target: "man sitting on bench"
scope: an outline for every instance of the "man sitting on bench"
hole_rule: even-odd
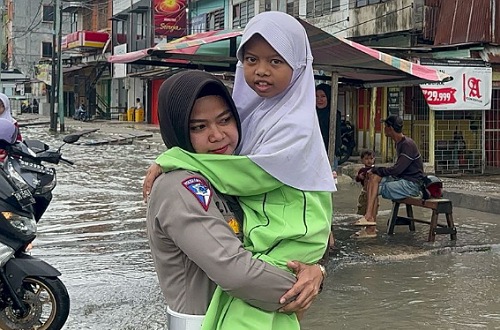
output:
[[[378,209],[378,195],[380,194],[383,198],[394,200],[403,199],[407,197],[417,197],[421,195],[421,185],[420,183],[424,176],[422,157],[415,142],[411,138],[407,137],[402,133],[403,121],[400,117],[393,115],[382,121],[385,125],[384,130],[384,134],[395,142],[397,157],[396,163],[390,167],[375,167],[368,172],[367,193],[367,205],[366,214],[353,225],[365,226],[365,228],[355,233],[352,237],[359,238],[369,238],[376,237],[376,217]]]

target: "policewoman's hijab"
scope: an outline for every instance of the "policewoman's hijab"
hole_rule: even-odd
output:
[[[158,93],[158,113],[161,136],[167,148],[178,147],[190,152],[195,152],[190,140],[189,120],[194,104],[197,99],[205,96],[214,95],[222,97],[228,105],[236,121],[239,135],[239,141],[241,141],[241,127],[239,118],[236,108],[229,92],[226,87],[219,79],[208,73],[201,71],[188,70],[173,75],[163,82]]]
[[[263,12],[251,19],[246,27],[237,53],[238,61],[233,92],[233,98],[238,110],[242,123],[243,137],[238,151],[240,155],[246,155],[267,172],[285,184],[304,191],[336,191],[335,185],[320,131],[316,111],[315,85],[312,64],[313,59],[305,29],[294,17],[282,12]],[[254,34],[259,34],[283,57],[293,70],[293,74],[289,87],[282,93],[272,98],[261,98],[245,82],[242,64],[245,44]]]
[[[0,100],[3,104],[5,108],[5,110],[1,115],[0,113],[0,118],[9,120],[13,122],[16,121],[12,118],[11,111],[10,102],[8,96],[2,93],[0,93]]]

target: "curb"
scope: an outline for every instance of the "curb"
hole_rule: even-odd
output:
[[[443,194],[444,198],[451,199],[453,206],[463,208],[484,212],[496,214],[500,214],[500,197],[495,196],[467,193],[451,190],[446,190]]]

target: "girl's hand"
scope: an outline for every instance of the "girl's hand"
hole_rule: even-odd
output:
[[[151,191],[153,184],[157,177],[163,173],[161,168],[158,164],[154,163],[148,168],[143,184],[143,199],[145,203],[147,203],[147,199]]]
[[[302,314],[309,308],[316,297],[319,293],[321,285],[323,281],[323,273],[318,265],[308,265],[295,261],[288,261],[287,266],[297,275],[297,281],[292,288],[283,295],[280,300],[282,304],[295,297],[295,300],[294,300],[283,307],[278,311],[287,313],[294,312],[300,312],[296,315]]]

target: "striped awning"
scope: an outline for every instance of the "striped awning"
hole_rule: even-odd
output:
[[[298,19],[301,24],[305,27],[309,38],[314,59],[314,63],[315,69],[330,72],[335,72],[347,82],[357,83],[366,87],[373,86],[390,86],[413,85],[428,81],[442,81],[450,78],[449,76],[432,68],[414,63],[408,61],[343,38],[334,36],[310,24],[303,20]]]
[[[410,62],[349,40],[334,36],[302,20],[298,19],[305,28],[308,34],[314,59],[313,65],[316,70],[322,71],[326,74],[335,73],[340,77],[340,82],[367,87],[378,86],[391,86],[414,85],[430,81],[441,81],[449,79],[449,76],[429,67]],[[225,30],[223,31],[212,31],[194,34],[166,43],[161,43],[154,47],[129,53],[111,56],[107,60],[112,63],[131,63],[146,64],[143,60],[149,57],[156,60],[148,65],[161,65],[173,67],[187,64],[185,63],[211,64],[223,71],[233,67],[237,60],[235,56],[236,38],[242,35],[242,30]],[[229,40],[233,41],[231,45]]]

